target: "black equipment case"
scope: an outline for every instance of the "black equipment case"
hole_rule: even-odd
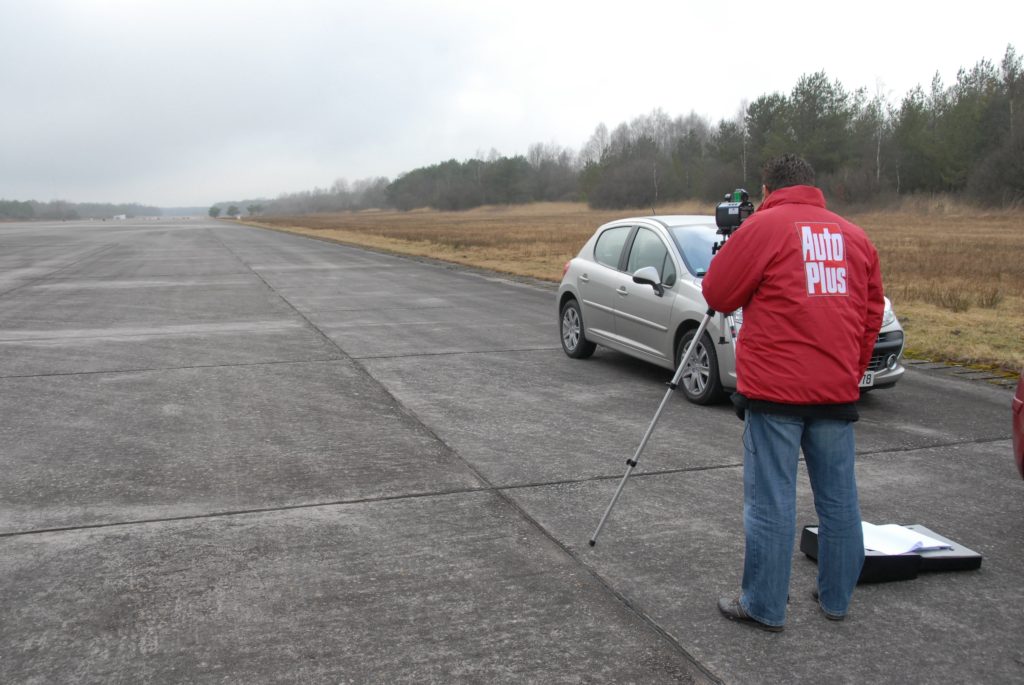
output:
[[[950,545],[952,549],[944,549],[914,552],[895,555],[889,555],[870,550],[865,552],[865,561],[857,583],[872,583],[914,579],[919,572],[940,571],[972,570],[980,568],[983,556],[920,525],[907,525],[905,527]],[[818,527],[808,525],[803,528],[800,541],[800,550],[808,557],[816,561],[818,556]]]

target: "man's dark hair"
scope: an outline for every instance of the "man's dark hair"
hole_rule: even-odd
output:
[[[771,191],[795,185],[813,185],[815,180],[815,173],[813,167],[803,158],[795,154],[787,153],[768,160],[762,165],[762,183]]]

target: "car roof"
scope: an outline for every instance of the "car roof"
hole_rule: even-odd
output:
[[[698,225],[707,226],[716,226],[715,217],[711,215],[652,215],[650,216],[634,217],[617,220],[608,223],[618,224],[636,222],[649,222],[658,223],[666,228],[670,228],[678,226],[694,226]]]

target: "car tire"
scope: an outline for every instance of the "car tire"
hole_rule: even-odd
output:
[[[727,396],[721,383],[716,351],[710,336],[705,331],[698,343],[679,382],[679,388],[690,402],[702,405],[714,404],[724,401]],[[695,335],[696,328],[683,334],[676,351],[676,360],[677,368]]]
[[[582,359],[590,357],[596,349],[596,344],[586,339],[583,321],[579,306],[575,299],[569,299],[563,304],[560,314],[560,339],[564,353],[571,358]]]

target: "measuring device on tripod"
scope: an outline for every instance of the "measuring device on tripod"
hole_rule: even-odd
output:
[[[591,547],[596,545],[597,539],[607,520],[650,437],[671,395],[677,388],[688,366],[698,342],[704,334],[711,320],[716,314],[715,310],[708,308],[697,330],[679,363],[672,379],[668,383],[668,388],[633,457],[627,460],[627,469],[589,542]],[[712,254],[716,254],[732,234],[755,210],[746,190],[737,189],[724,196],[724,201],[717,205],[715,218],[721,240],[712,246]],[[717,313],[722,318],[720,329],[723,335],[719,342],[724,345],[725,330],[729,330],[730,340],[735,346],[736,336],[735,322],[732,313]]]

